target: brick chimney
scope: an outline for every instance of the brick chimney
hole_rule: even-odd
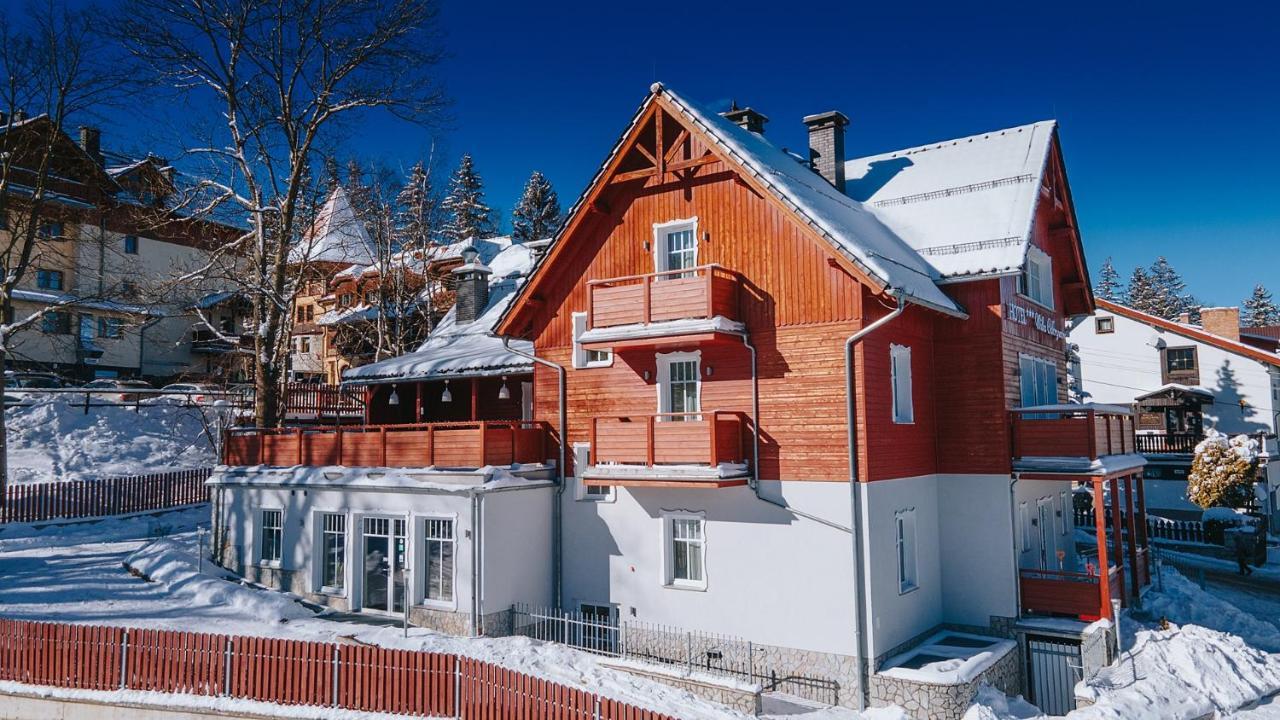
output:
[[[90,126],[79,126],[79,143],[83,150],[95,160],[98,164],[102,164],[103,160],[100,147],[101,133],[100,129]]]
[[[458,324],[465,324],[473,322],[481,316],[487,308],[489,297],[489,277],[492,273],[491,269],[479,260],[474,248],[470,247],[463,250],[464,264],[452,271],[456,279],[455,319]]]
[[[729,110],[721,114],[723,117],[749,131],[760,135],[764,135],[764,125],[768,122],[768,118],[752,108],[739,108],[734,101]]]
[[[1240,341],[1240,320],[1238,307],[1225,307],[1221,308],[1202,308],[1200,312],[1202,328],[1207,332],[1220,337],[1235,341]]]
[[[845,158],[844,129],[850,120],[837,110],[804,117],[803,122],[808,127],[810,164],[813,170],[826,179],[841,193],[845,193]]]

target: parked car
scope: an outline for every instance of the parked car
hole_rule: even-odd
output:
[[[60,377],[51,373],[25,372],[6,371],[4,375],[4,405],[12,405],[21,404],[31,401],[37,393],[25,392],[23,390],[56,389],[66,386]]]
[[[102,378],[86,383],[83,388],[97,391],[90,394],[92,399],[115,402],[128,403],[137,401],[140,396],[137,392],[126,392],[130,390],[150,390],[154,388],[143,380]]]
[[[157,399],[184,404],[196,404],[200,405],[211,404],[220,397],[221,389],[216,385],[200,383],[175,383],[164,386],[161,390],[172,394],[159,396]]]

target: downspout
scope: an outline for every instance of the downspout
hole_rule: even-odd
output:
[[[1019,539],[1018,525],[1016,514],[1016,502],[1015,491],[1016,485],[1019,480],[1019,473],[1015,471],[1011,473],[1011,480],[1009,486],[1009,500],[1010,532],[1012,555],[1012,571],[1015,601],[1015,616],[1020,618],[1021,614],[1020,552],[1018,543]],[[1064,507],[1063,512],[1069,512],[1068,508]]]
[[[563,576],[562,561],[563,538],[562,527],[562,497],[566,483],[567,408],[566,379],[565,368],[561,365],[511,347],[509,337],[488,333],[489,337],[499,338],[507,351],[536,363],[555,370],[558,377],[558,400],[559,404],[558,419],[559,444],[558,455],[558,474],[553,511],[553,585],[554,607],[558,609],[562,607],[562,580]]]
[[[862,533],[864,528],[860,501],[863,490],[858,479],[858,458],[856,418],[856,390],[853,366],[853,354],[854,344],[903,313],[906,307],[905,300],[900,291],[895,289],[890,292],[897,298],[898,304],[893,311],[856,332],[845,341],[846,411],[851,511],[855,589],[855,619],[854,632],[858,666],[856,691],[859,711],[866,710],[869,669],[869,652],[866,648],[863,609],[865,605],[865,588],[864,577],[866,570],[863,555]]]
[[[480,548],[480,507],[482,494],[473,490],[470,494],[471,504],[471,558],[472,562],[471,583],[471,612],[470,633],[472,637],[478,636],[480,623],[479,616],[481,607],[480,596],[481,555]]]
[[[750,352],[751,360],[752,396],[752,413],[751,417],[753,436],[751,475],[749,482],[754,491],[756,497],[760,500],[788,511],[793,514],[844,532],[852,532],[851,528],[829,520],[799,510],[787,504],[783,501],[768,497],[762,493],[760,481],[759,456],[760,436],[759,420],[760,416],[757,350],[750,342],[746,332],[733,333],[741,338],[744,345]]]

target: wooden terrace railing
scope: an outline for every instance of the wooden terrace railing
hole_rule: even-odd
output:
[[[741,320],[740,301],[742,279],[738,273],[714,264],[685,269],[588,281],[588,328],[599,328],[687,319],[709,318],[723,316],[731,320]]]
[[[643,415],[597,416],[591,419],[591,444],[594,464],[610,463],[652,466],[661,465],[708,465],[713,467],[722,463],[743,462],[745,458],[744,433],[745,420],[742,413],[716,410],[696,413],[663,413]]]
[[[287,415],[292,417],[303,416],[309,417],[362,416],[365,411],[365,397],[363,389],[348,388],[340,386],[314,383],[292,382],[286,384],[285,407]]]
[[[1055,614],[1097,619],[1112,616],[1111,599],[1121,598],[1120,566],[1112,566],[1108,568],[1107,583],[1103,583],[1100,575],[1068,571],[1028,569],[1019,569],[1020,593],[1023,613]]]
[[[1133,416],[1126,411],[1103,410],[1083,404],[1079,409],[1056,409],[1064,406],[1046,406],[1053,409],[1025,408],[1010,411],[1012,454],[1013,459],[1029,457],[1083,457],[1095,460],[1104,455],[1117,455],[1137,452]]]
[[[472,422],[345,426],[318,428],[235,428],[230,430],[224,444],[224,464],[229,465],[391,467],[423,467],[476,468],[488,465],[509,465],[515,463],[542,463],[547,459],[548,425],[540,421],[478,421]]]

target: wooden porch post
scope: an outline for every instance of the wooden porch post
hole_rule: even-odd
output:
[[[426,389],[426,382],[420,382],[415,384],[415,405],[413,423],[421,423],[423,420],[423,399]]]
[[[1128,603],[1125,588],[1125,575],[1123,568],[1125,560],[1123,550],[1123,546],[1120,497],[1119,484],[1116,478],[1108,480],[1111,500],[1112,549],[1114,550],[1115,560],[1121,570],[1117,575],[1122,605],[1127,607]]]
[[[1144,476],[1140,473],[1135,473],[1134,478],[1137,489],[1137,496],[1138,516],[1137,521],[1141,547],[1145,550],[1149,547],[1148,528],[1145,500],[1144,487]],[[1150,557],[1148,556],[1148,562],[1150,562]]]
[[[1094,478],[1093,483],[1094,510],[1095,516],[1095,533],[1098,553],[1099,587],[1099,597],[1101,616],[1107,618],[1112,618],[1110,598],[1109,566],[1106,539],[1106,530],[1105,511],[1103,501],[1103,481],[1099,478]]]
[[[479,377],[473,377],[470,384],[471,388],[470,416],[470,420],[475,421],[478,419]]]
[[[1137,598],[1143,585],[1138,562],[1138,539],[1135,514],[1135,506],[1133,494],[1132,475],[1126,475],[1124,479],[1125,505],[1128,517],[1127,522],[1129,534],[1128,555],[1130,566],[1129,578],[1132,584],[1128,586],[1133,597]]]

